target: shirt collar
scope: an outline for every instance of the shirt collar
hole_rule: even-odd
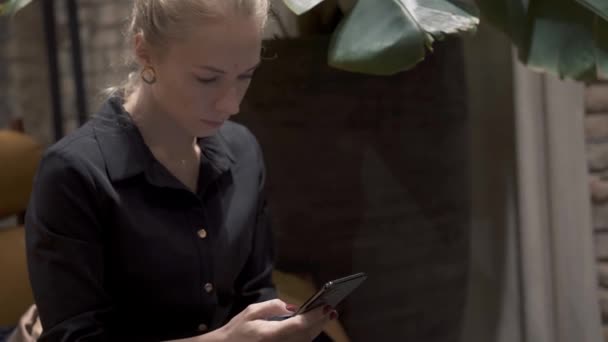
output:
[[[137,127],[131,119],[130,115],[125,110],[122,105],[121,96],[115,95],[105,101],[100,110],[95,116],[94,131],[104,158],[109,176],[112,181],[120,181],[144,173],[149,176],[158,172],[160,164],[155,158],[145,143]],[[233,154],[225,140],[221,130],[213,136],[197,139],[198,143],[204,156],[204,161],[209,163],[219,175],[230,170],[235,161]]]

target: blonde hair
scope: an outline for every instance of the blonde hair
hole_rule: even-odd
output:
[[[137,34],[142,34],[146,42],[157,51],[164,51],[170,42],[178,40],[185,35],[194,27],[202,23],[224,18],[234,14],[257,19],[260,25],[260,31],[264,28],[268,15],[271,0],[135,0],[126,33],[127,38],[131,43]],[[141,66],[138,69],[130,73],[127,79],[120,85],[108,89],[105,93],[112,94],[120,92],[124,98],[130,95],[140,83]],[[132,52],[127,55],[126,61],[127,65],[136,66],[135,59]]]

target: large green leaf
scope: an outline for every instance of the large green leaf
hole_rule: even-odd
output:
[[[605,20],[608,20],[608,0],[576,0],[584,6],[591,10],[596,14],[600,16]]]
[[[456,1],[452,2],[445,0],[401,0],[409,12],[414,18],[422,30],[432,35],[434,39],[441,39],[444,35],[470,31],[475,31],[479,22],[479,14],[476,7],[466,6],[462,3]]]
[[[598,66],[603,64],[598,60],[600,56],[596,39],[596,15],[573,1],[569,0],[532,0],[529,7],[527,29],[527,39],[525,43],[520,45],[520,57],[523,62],[534,69],[551,72],[563,78],[573,78],[579,80],[586,80],[595,78]]]
[[[359,0],[353,9],[341,23],[334,33],[330,46],[329,57],[329,65],[348,71],[379,75],[388,75],[409,69],[424,59],[427,47],[430,48],[434,40],[442,38],[446,34],[453,34],[458,32],[475,30],[479,20],[473,11],[457,1],[436,0]]]
[[[0,15],[13,15],[18,11],[30,3],[33,0],[10,0],[2,4],[0,4]]]
[[[343,70],[383,75],[390,74],[416,64],[424,58],[426,38],[424,33],[404,6],[397,0],[359,0],[351,12],[340,24],[334,33],[330,46],[329,57],[329,64]]]
[[[325,0],[283,0],[287,7],[291,9],[295,14],[300,15],[310,10]]]
[[[476,0],[482,15],[482,21],[487,21],[510,37],[515,45],[519,45],[524,40],[526,16],[526,10],[524,7],[523,0]]]

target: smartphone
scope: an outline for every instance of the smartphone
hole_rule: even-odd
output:
[[[290,315],[274,317],[270,318],[270,320],[282,320],[296,315],[305,313],[321,306],[329,305],[334,308],[367,279],[367,275],[364,273],[358,273],[351,275],[328,282],[322,286],[320,290],[308,299],[294,314]]]

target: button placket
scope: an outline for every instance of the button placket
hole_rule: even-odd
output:
[[[197,209],[197,223],[200,225],[196,231],[197,237],[200,241],[199,246],[203,264],[205,265],[204,270],[201,274],[203,282],[201,291],[206,301],[216,302],[218,300],[215,296],[215,286],[212,282],[214,278],[213,271],[213,257],[212,252],[213,246],[209,245],[215,243],[215,237],[209,229],[209,225],[213,224],[213,220],[210,221],[207,216],[208,212],[206,205],[202,199],[200,205]]]

